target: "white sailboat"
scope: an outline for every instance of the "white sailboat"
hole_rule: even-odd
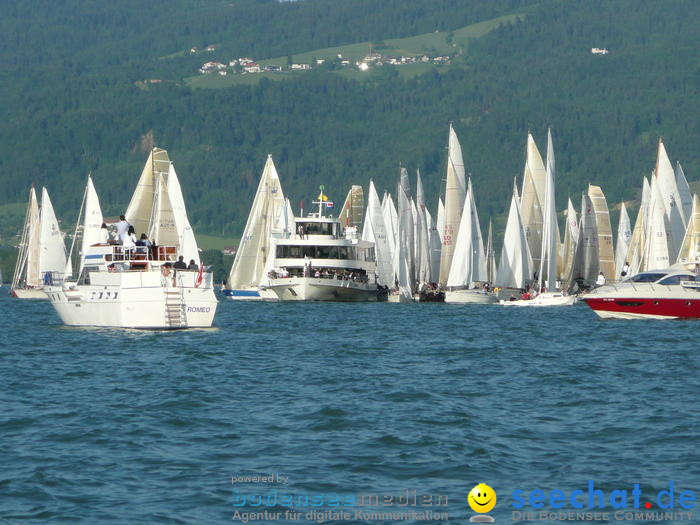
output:
[[[665,200],[661,193],[660,184],[657,178],[653,176],[651,184],[651,198],[649,208],[649,214],[647,226],[646,239],[642,260],[641,270],[644,271],[669,268],[672,258],[672,249],[669,245],[669,224],[664,201]]]
[[[67,325],[129,328],[172,329],[211,327],[218,302],[213,291],[212,274],[199,264],[199,271],[179,270],[173,271],[172,264],[178,255],[197,248],[187,232],[177,227],[189,224],[184,206],[180,206],[178,195],[179,183],[165,151],[154,149],[149,157],[127,212],[140,229],[148,232],[156,244],[150,249],[145,245],[138,245],[134,248],[102,242],[94,233],[96,222],[101,215],[98,199],[90,179],[85,193],[82,218],[84,235],[79,276],[73,280],[66,279],[63,284],[44,287],[46,292],[62,321]],[[168,187],[175,188],[172,196],[168,191]],[[150,213],[148,221],[143,218]]]
[[[625,263],[627,260],[626,258],[629,245],[632,236],[631,223],[624,202],[622,202],[621,205],[620,213],[617,236],[617,241],[615,253],[615,280],[620,279],[621,273]]]
[[[586,289],[596,284],[599,271],[598,238],[597,228],[595,218],[595,210],[588,194],[582,195],[579,235],[570,277],[568,280],[570,284],[570,289]]]
[[[677,264],[696,264],[700,263],[700,198],[696,195],[693,196],[691,211],[689,215],[688,224],[678,257]]]
[[[641,270],[642,266],[648,219],[651,189],[648,179],[644,176],[643,183],[642,196],[640,205],[627,251],[626,260],[630,266],[630,276],[637,274]]]
[[[447,289],[445,293],[445,303],[494,303],[498,301],[494,293],[487,289],[482,288],[480,284],[487,282],[487,269],[484,248],[471,180],[469,178],[463,213],[460,223],[451,266],[447,281]]]
[[[46,294],[42,291],[43,284],[40,273],[40,218],[39,207],[34,186],[30,190],[28,205],[14,273],[10,291],[11,295],[18,298],[46,299]]]
[[[569,283],[574,262],[575,253],[579,235],[579,225],[576,211],[570,197],[568,200],[566,216],[566,225],[563,245],[562,246],[562,270],[561,274],[565,282]]]
[[[510,206],[498,270],[495,281],[497,287],[516,290],[524,290],[530,281],[534,271],[532,258],[528,244],[520,210],[520,199],[517,189],[517,185],[514,181],[513,193]]]
[[[531,133],[528,132],[526,154],[526,161],[523,174],[521,201],[521,212],[529,248],[530,248],[535,268],[539,268],[541,255],[544,221],[544,214],[546,183],[546,169],[540,153]]]
[[[425,202],[425,197],[420,172],[417,172],[416,211],[416,222],[415,226],[416,234],[416,279],[418,283],[427,283],[432,282],[431,277],[431,257],[430,234],[428,220],[428,214]]]
[[[42,188],[42,199],[40,211],[33,187],[30,192],[30,200],[14,278],[11,293],[14,297],[23,298],[45,299],[46,295],[42,289],[46,286],[60,283],[64,277],[66,269],[66,252],[63,234],[60,230],[51,201],[46,188]]]
[[[551,133],[548,129],[547,165],[546,172],[542,243],[538,281],[540,293],[532,299],[502,302],[502,304],[513,306],[564,306],[573,305],[576,301],[576,297],[565,293],[558,289],[558,264],[559,244],[555,198],[555,163]]]
[[[441,257],[439,279],[439,284],[446,286],[455,249],[455,245],[458,234],[466,196],[466,188],[465,169],[461,146],[451,123],[450,122],[449,134],[447,168],[446,180],[444,221],[443,225]],[[441,217],[438,212],[438,223]]]
[[[669,261],[675,261],[682,242],[686,227],[686,221],[683,215],[683,201],[677,185],[677,178],[668,156],[663,142],[659,139],[655,177],[659,192],[659,196],[663,204],[667,231],[668,253]]]
[[[368,195],[368,204],[366,210],[364,223],[362,231],[362,239],[369,242],[373,243],[375,247],[375,252],[377,283],[381,286],[390,287],[394,285],[394,277],[392,261],[392,255],[383,214],[380,202],[373,181],[370,180]]]
[[[592,203],[595,214],[596,227],[598,236],[598,247],[599,269],[608,281],[615,279],[616,275],[611,223],[606,199],[600,187],[589,184],[588,193]]]
[[[271,156],[268,155],[239,246],[223,293],[231,299],[253,300],[268,299],[276,299],[275,294],[260,292],[260,284],[267,284],[266,278],[268,262],[274,249],[272,241],[274,226],[280,222],[281,218],[289,214],[287,202],[284,197],[278,174]],[[276,235],[283,238],[288,235],[283,230]],[[287,221],[293,221],[293,217],[287,217]]]

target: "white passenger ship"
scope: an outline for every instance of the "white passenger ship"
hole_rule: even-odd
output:
[[[304,218],[295,218],[295,233],[289,238],[276,240],[273,244],[275,257],[272,270],[268,273],[269,283],[263,288],[273,291],[280,300],[311,301],[345,301],[356,302],[377,300],[376,265],[374,251],[374,243],[359,239],[356,227],[343,228],[338,218],[323,217],[324,199],[321,193],[319,200],[313,204],[319,204],[319,213],[313,213]]]

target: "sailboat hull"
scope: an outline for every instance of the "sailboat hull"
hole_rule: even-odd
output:
[[[353,302],[368,302],[377,300],[377,289],[375,284],[365,283],[348,280],[306,277],[293,277],[287,278],[275,279],[273,285],[266,287],[277,295],[278,299],[284,301],[330,301]]]
[[[577,302],[577,297],[570,295],[565,295],[561,293],[553,292],[545,292],[532,299],[526,300],[507,301],[501,300],[499,304],[506,306],[535,307],[570,306],[573,305]]]
[[[47,295],[63,323],[70,326],[84,326],[149,329],[211,328],[218,302],[211,286],[195,287],[196,272],[184,273],[179,276],[177,286],[172,286],[161,279],[160,270],[151,272],[99,273],[91,274],[92,285],[71,285],[46,287]]]
[[[483,290],[467,289],[461,290],[447,291],[445,294],[445,303],[460,304],[490,304],[497,303],[498,300],[495,294]]]
[[[277,296],[269,290],[261,290],[256,288],[254,289],[235,289],[231,290],[223,289],[222,292],[227,298],[236,301],[246,301],[277,300]]]
[[[47,295],[43,289],[33,288],[16,288],[11,290],[11,296],[16,298],[23,299],[48,299]]]

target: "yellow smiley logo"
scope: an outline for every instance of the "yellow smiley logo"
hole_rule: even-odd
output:
[[[468,493],[468,502],[473,511],[480,513],[485,513],[490,511],[495,505],[497,500],[495,491],[489,486],[483,483],[479,483]]]

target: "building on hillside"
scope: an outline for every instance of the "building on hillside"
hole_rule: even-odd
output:
[[[598,55],[605,55],[609,54],[609,50],[606,48],[599,48],[595,47],[597,48],[591,48],[591,54]]]

